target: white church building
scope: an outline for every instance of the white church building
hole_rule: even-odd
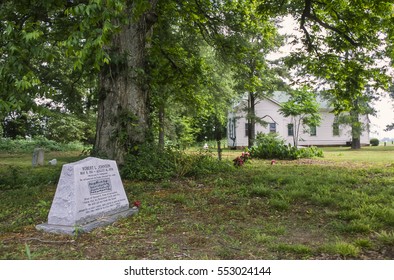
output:
[[[338,124],[336,116],[331,112],[332,108],[330,109],[327,102],[319,101],[320,106],[321,124],[317,127],[310,127],[307,129],[300,128],[298,146],[348,146],[351,142],[351,127],[348,125]],[[265,134],[272,133],[276,133],[289,144],[294,145],[293,136],[295,132],[292,122],[291,117],[284,117],[279,111],[281,104],[289,99],[289,95],[284,92],[274,92],[271,98],[268,98],[258,101],[255,107],[256,116],[260,117],[267,116],[262,120],[268,123],[266,127],[256,123],[255,130],[256,134],[260,132]],[[248,146],[248,122],[246,118],[245,109],[247,105],[247,100],[243,100],[235,106],[228,116],[228,146],[231,148],[242,148]],[[368,116],[360,116],[360,121],[364,124],[365,128],[360,138],[362,145],[369,145],[369,120]]]

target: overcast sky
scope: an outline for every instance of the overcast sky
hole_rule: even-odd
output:
[[[394,138],[394,131],[384,132],[385,127],[389,124],[394,123],[394,119],[393,100],[387,97],[384,97],[373,106],[378,112],[376,117],[370,116],[371,123],[370,136],[372,137],[376,137],[380,139],[385,137]]]

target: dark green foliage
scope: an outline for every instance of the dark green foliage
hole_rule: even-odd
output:
[[[160,149],[157,145],[151,144],[145,144],[135,148],[135,150],[126,157],[124,166],[121,169],[122,178],[128,179],[149,180],[159,180],[183,177],[198,176],[215,173],[222,171],[228,170],[233,168],[229,162],[223,161],[219,161],[209,153],[205,152],[200,152],[196,154],[191,154],[172,148]]]
[[[84,148],[83,144],[77,142],[73,142],[65,144],[62,144],[52,140],[49,140],[43,137],[38,137],[30,140],[22,139],[18,139],[14,140],[7,138],[0,138],[0,151],[5,152],[12,153],[29,152],[33,152],[34,148],[38,147],[43,148],[48,151],[70,151],[72,150],[74,151],[81,150],[81,152]]]
[[[379,139],[375,138],[371,138],[373,139],[370,139],[370,142],[371,146],[378,146],[379,144]]]
[[[292,160],[295,159],[302,158],[323,157],[323,152],[319,149],[315,147],[303,148],[299,149],[299,148],[285,144],[284,140],[279,138],[277,134],[265,134],[259,133],[256,138],[256,144],[250,150],[252,158],[269,159],[288,159]]]
[[[252,158],[269,159],[289,159],[291,152],[292,147],[286,145],[284,140],[280,139],[277,134],[263,134],[261,133],[256,136],[255,146],[252,147],[250,151]]]
[[[71,114],[56,112],[53,111],[48,114],[47,119],[47,126],[45,130],[44,136],[49,139],[61,143],[67,143],[75,141],[79,141],[85,143],[93,144],[96,126],[95,127],[96,118],[95,114],[92,114],[88,112],[83,116],[79,116]]]
[[[40,121],[40,117],[36,114],[32,114],[28,112],[13,112],[8,114],[4,119],[0,120],[1,132],[0,130],[2,136],[8,138],[16,139],[19,137],[24,137],[27,135],[34,137],[38,135],[43,134],[43,130]]]
[[[88,111],[82,115],[67,113],[63,113],[58,110],[42,110],[38,113],[28,112],[22,112],[15,111],[7,115],[4,120],[0,120],[2,129],[0,131],[3,137],[15,139],[22,138],[29,136],[33,138],[43,136],[48,139],[61,143],[66,143],[78,141],[92,144],[94,140],[95,130],[96,115]]]

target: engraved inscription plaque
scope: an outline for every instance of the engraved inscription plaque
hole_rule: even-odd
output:
[[[112,188],[110,179],[108,178],[104,178],[106,179],[93,180],[88,182],[88,186],[90,191],[91,196],[92,195],[100,193],[107,191],[111,191]]]

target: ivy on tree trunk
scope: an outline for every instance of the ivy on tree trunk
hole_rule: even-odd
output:
[[[146,140],[149,126],[148,101],[148,88],[145,84],[144,70],[145,68],[147,34],[150,29],[149,22],[144,14],[137,20],[125,25],[119,33],[114,35],[108,48],[107,52],[110,54],[111,62],[103,67],[100,73],[100,88],[98,102],[98,115],[95,146],[94,149],[96,154],[116,160],[120,164],[124,164],[125,156],[131,149],[135,149]]]

